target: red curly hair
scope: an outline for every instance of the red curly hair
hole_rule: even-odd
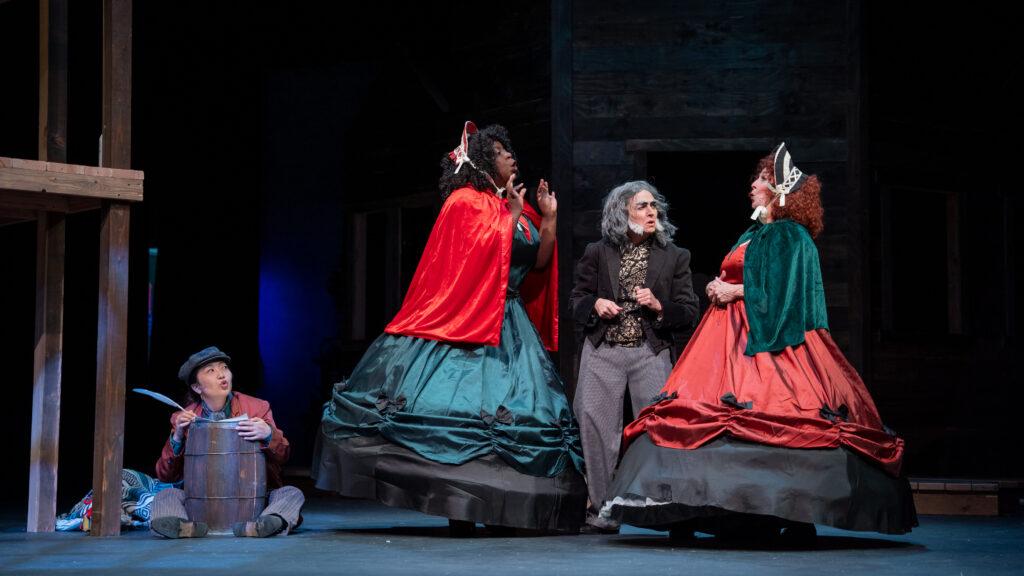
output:
[[[804,226],[814,239],[823,231],[823,209],[821,201],[821,183],[816,175],[808,175],[797,191],[786,195],[786,206],[780,206],[777,202],[772,208],[772,216],[774,220],[785,219],[791,219]],[[770,154],[761,159],[758,164],[755,178],[763,171],[767,171],[771,183],[775,186],[774,167],[774,157]]]

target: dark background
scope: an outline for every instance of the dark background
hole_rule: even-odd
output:
[[[598,234],[596,211],[612,184],[647,177],[669,197],[679,244],[692,249],[694,273],[713,275],[723,254],[749,222],[745,191],[755,163],[779,139],[787,139],[799,167],[823,177],[827,230],[819,239],[833,333],[864,377],[887,423],[907,439],[906,471],[913,475],[999,477],[1024,475],[1016,450],[1021,438],[1013,417],[1021,379],[1011,363],[1020,348],[1021,310],[1016,297],[1021,260],[1020,194],[1010,187],[1016,151],[1008,135],[1020,95],[1019,68],[1010,64],[1008,15],[987,7],[944,12],[901,3],[819,2],[594,2],[325,4],[224,2],[137,2],[134,7],[133,168],[146,171],[145,202],[133,208],[127,385],[183,396],[176,369],[191,352],[215,344],[233,356],[236,389],[271,400],[277,421],[294,444],[293,466],[308,467],[320,410],[330,384],[343,377],[397,309],[439,204],[436,186],[440,156],[456,145],[463,120],[507,125],[528,185],[552,177],[559,192],[563,291],[570,283],[571,264]],[[98,213],[81,213],[68,218],[58,513],[66,510],[90,488],[95,377]],[[10,452],[6,499],[23,502],[27,486],[32,371],[35,226],[25,223],[0,227],[0,342],[9,402],[4,437]],[[0,54],[6,55],[0,97],[0,156],[37,157],[38,5],[32,0],[0,1]],[[70,5],[68,162],[96,165],[100,127],[100,4],[74,1]],[[124,465],[150,473],[168,430],[169,411],[151,400],[128,394]],[[151,339],[147,338],[147,272],[150,248],[157,249]],[[563,314],[561,367],[572,387],[572,336]]]

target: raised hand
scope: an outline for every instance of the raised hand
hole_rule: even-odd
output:
[[[515,184],[516,173],[512,173],[505,186],[505,194],[508,201],[510,210],[516,219],[522,213],[525,191],[525,186],[522,184]]]
[[[537,188],[537,200],[542,216],[547,217],[552,217],[556,215],[557,211],[557,200],[554,192],[549,190],[549,186],[545,179],[541,179]]]

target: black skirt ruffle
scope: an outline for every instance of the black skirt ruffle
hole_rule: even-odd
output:
[[[918,524],[909,483],[905,478],[894,478],[846,448],[826,449],[795,449],[771,446],[721,437],[695,450],[674,449],[657,446],[644,434],[631,444],[618,469],[610,493],[616,498],[605,503],[602,515],[622,523],[651,528],[666,528],[683,523],[700,528],[700,519],[707,519],[704,525],[721,525],[722,517],[736,514],[778,518],[784,521],[829,525],[840,529],[899,534],[908,532]]]
[[[586,504],[586,488],[582,476],[572,467],[555,477],[538,477],[519,472],[493,453],[456,465],[435,462],[377,436],[349,438],[337,441],[319,438],[312,470],[317,488],[338,492],[343,496],[375,500],[389,506],[417,510],[424,513],[453,519],[493,525],[547,531],[576,532],[583,521]]]

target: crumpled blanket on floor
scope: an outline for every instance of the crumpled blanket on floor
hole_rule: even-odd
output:
[[[151,505],[155,494],[164,489],[172,487],[180,487],[182,483],[163,483],[145,474],[129,469],[122,469],[121,527],[149,528]],[[56,520],[56,530],[60,531],[89,530],[91,525],[92,507],[92,490],[67,513],[59,516]]]

